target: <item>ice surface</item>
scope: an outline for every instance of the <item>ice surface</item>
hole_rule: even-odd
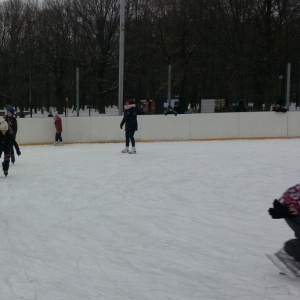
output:
[[[272,253],[281,248],[284,241],[293,238],[293,234],[283,220],[272,220],[266,212],[275,198],[280,196],[285,189],[299,181],[300,167],[300,139],[283,140],[253,140],[151,143],[137,143],[137,155],[120,154],[124,144],[74,144],[61,147],[47,146],[33,146],[21,147],[22,154],[10,168],[8,178],[0,174],[1,193],[0,208],[0,300],[221,300],[300,300],[300,282],[281,275],[274,265],[265,257],[265,253]]]

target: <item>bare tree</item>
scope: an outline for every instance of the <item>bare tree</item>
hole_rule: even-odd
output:
[[[72,76],[69,71],[70,66],[72,43],[73,43],[72,36],[71,18],[69,13],[70,1],[68,0],[46,0],[43,5],[43,9],[40,14],[39,18],[38,35],[36,51],[38,52],[37,57],[37,63],[40,71],[39,78],[40,85],[46,92],[48,100],[47,106],[51,105],[56,106],[59,113],[62,113],[65,103],[65,99],[67,95],[66,88],[66,84],[68,76]],[[51,94],[54,96],[54,102],[52,102]]]
[[[117,89],[118,44],[119,12],[118,1],[108,0],[99,1],[95,0],[86,1],[82,0],[75,0],[73,3],[73,10],[76,17],[77,33],[76,48],[80,50],[77,53],[77,60],[82,67],[87,77],[93,78],[88,85],[91,92],[97,99],[97,105],[100,113],[105,112],[105,95]]]
[[[28,93],[28,69],[29,71],[28,63],[28,59],[26,51],[27,47],[27,43],[29,36],[28,23],[27,21],[32,18],[33,14],[32,6],[30,2],[26,4],[20,0],[9,0],[0,5],[0,37],[1,35],[0,50],[2,79],[1,86],[1,94],[5,96],[4,104],[11,104],[15,106],[24,106],[25,98]]]

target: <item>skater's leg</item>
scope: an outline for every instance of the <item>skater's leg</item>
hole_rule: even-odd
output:
[[[61,134],[61,132],[57,132],[55,137],[56,141],[55,144],[58,145],[63,145]]]
[[[293,218],[286,218],[285,220],[289,226],[294,232],[296,239],[292,239],[286,242],[284,246],[284,250],[290,255],[296,259],[294,260],[300,261],[300,215],[299,217]]]
[[[129,147],[130,137],[130,131],[125,131],[125,138],[126,148]]]
[[[57,134],[57,138],[59,142],[62,142],[61,132],[58,132]]]
[[[300,240],[296,239],[292,239],[288,241],[284,244],[284,249],[286,252],[288,254],[294,258],[295,260],[299,262],[300,260]]]
[[[129,132],[127,131],[125,131],[125,149],[122,150],[121,153],[128,153],[129,151]]]
[[[10,159],[10,154],[5,154],[4,159],[2,163],[2,164],[3,171],[6,177],[8,174]]]
[[[300,216],[298,216],[294,218],[285,218],[285,220],[289,226],[294,232],[296,238],[300,240]]]
[[[129,152],[131,154],[136,154],[135,143],[134,135],[135,131],[130,131],[129,134],[129,138],[131,142],[132,148]]]
[[[10,158],[12,163],[16,162],[15,161],[14,147],[12,144],[10,147],[10,151],[11,157]]]
[[[135,131],[130,131],[128,132],[129,138],[131,142],[132,147],[135,147],[135,138],[134,137]]]

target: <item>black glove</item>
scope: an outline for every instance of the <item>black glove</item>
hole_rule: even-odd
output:
[[[20,150],[17,150],[17,155],[20,156],[21,154]]]
[[[292,215],[289,210],[287,206],[280,203],[276,198],[273,203],[273,208],[270,208],[268,211],[272,218],[274,219],[289,218],[293,218],[297,216],[298,215]]]
[[[120,128],[121,130],[123,126],[120,124]]]

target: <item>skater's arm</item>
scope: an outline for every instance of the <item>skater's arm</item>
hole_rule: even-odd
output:
[[[14,129],[13,127],[14,138],[16,135],[18,130],[18,126],[17,121],[14,117]]]
[[[14,147],[16,150],[18,156],[21,155],[21,154],[18,144],[14,138],[12,138],[12,143]]]
[[[126,120],[125,116],[124,116],[120,124],[120,125],[121,130],[124,124],[125,124]]]
[[[297,217],[298,213],[298,209],[297,209],[294,207],[285,205],[281,203],[276,199],[275,199],[273,203],[273,208],[271,208],[269,209],[269,213],[273,219],[289,218],[293,218]]]

